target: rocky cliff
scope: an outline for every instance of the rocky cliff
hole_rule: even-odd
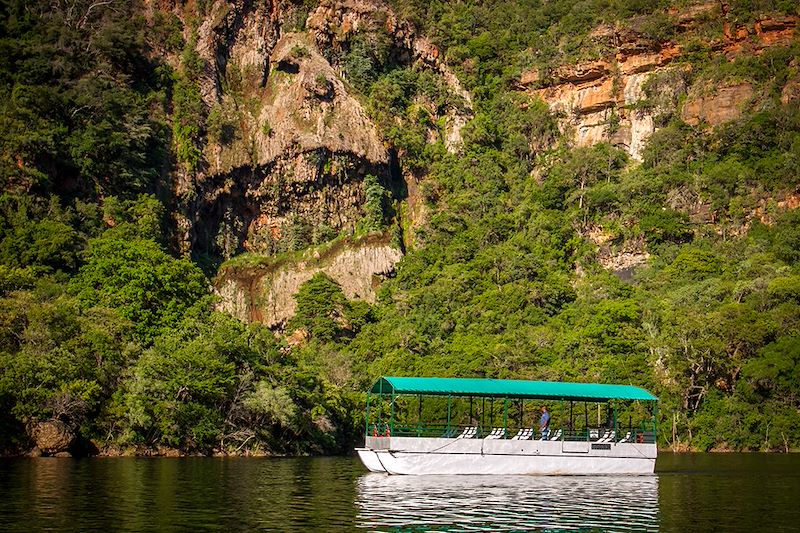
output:
[[[743,55],[759,55],[768,47],[789,45],[795,38],[798,17],[762,18],[748,24],[738,24],[729,14],[727,4],[705,3],[680,10],[674,9],[668,12],[662,22],[671,38],[664,40],[651,37],[643,18],[629,21],[625,24],[599,26],[588,35],[586,48],[603,51],[600,58],[571,65],[558,66],[546,72],[536,69],[526,70],[519,78],[519,87],[533,97],[542,98],[559,117],[562,129],[578,147],[607,141],[626,150],[634,160],[640,160],[645,141],[660,126],[660,119],[678,110],[682,119],[690,125],[704,124],[714,126],[737,118],[754,99],[753,84],[729,79],[720,84],[690,76],[693,60],[732,60]],[[784,102],[796,97],[797,80],[792,80],[784,88]],[[717,26],[721,29],[719,36],[708,30]]]
[[[439,108],[417,101],[439,125],[426,130],[427,142],[440,139],[451,154],[460,151],[462,129],[472,116],[472,100],[437,47],[381,0],[325,0],[306,11],[303,3],[238,0],[210,2],[201,14],[198,7],[176,3],[157,6],[174,12],[184,23],[184,39],[202,64],[198,81],[205,120],[197,167],[177,170],[173,190],[180,244],[184,252],[223,260],[244,252],[265,257],[354,233],[366,215],[365,179],[373,175],[387,195],[394,224],[410,227],[425,219],[419,184],[421,178],[403,162],[406,154],[389,142],[364,97],[355,89],[344,60],[357,38],[386,40],[391,64],[413,66],[434,73],[459,103]],[[547,103],[567,137],[578,147],[608,140],[640,161],[647,138],[674,116],[693,126],[712,127],[734,119],[755,105],[767,88],[730,75],[719,80],[693,71],[697,61],[728,61],[794,42],[798,17],[756,18],[747,23],[736,22],[725,3],[706,3],[658,14],[666,29],[653,30],[653,15],[597,27],[584,39],[589,58],[576,63],[525,70],[517,80],[518,89]],[[229,263],[217,278],[220,307],[241,318],[280,327],[293,314],[293,293],[314,273],[322,270],[341,283],[348,297],[374,298],[374,280],[389,273],[402,255],[402,242],[392,246],[386,237],[379,244],[373,239],[352,239],[326,252],[324,265],[317,259],[282,260],[279,267],[265,260],[256,268]],[[599,244],[601,263],[613,270],[625,270],[648,259],[642,242],[626,242],[621,250],[610,251],[601,230],[586,235]],[[800,81],[792,78],[780,88],[784,104],[798,97]],[[186,59],[174,54],[171,61],[179,70]],[[399,220],[401,213],[412,220]]]
[[[707,2],[614,24],[597,26],[586,38],[585,47],[597,57],[572,64],[524,70],[518,80],[518,88],[532,98],[541,98],[558,118],[561,130],[574,146],[588,146],[605,141],[625,150],[634,161],[642,161],[645,143],[653,133],[675,119],[703,131],[716,127],[772,104],[774,93],[780,93],[779,104],[786,105],[798,99],[800,82],[796,63],[789,66],[794,77],[755,82],[750,75],[737,72],[731,65],[798,42],[798,16],[756,16],[748,23],[738,22],[726,2]],[[578,231],[595,244],[599,264],[626,279],[636,267],[646,264],[650,255],[642,237],[617,242],[615,234],[595,225]],[[676,189],[669,195],[668,206],[685,214],[696,224],[717,224],[715,211],[707,200],[694,196],[687,198],[685,191]],[[773,198],[753,197],[754,208],[746,214],[744,224],[734,232],[744,233],[752,220],[770,223],[767,204],[790,206],[798,191],[784,190]],[[662,25],[653,29],[654,19]]]
[[[410,227],[424,219],[424,205],[417,197],[419,176],[403,165],[403,153],[391,144],[365,108],[364,98],[353,87],[341,62],[355,36],[368,33],[388,39],[391,62],[433,72],[461,102],[436,111],[442,129],[428,133],[441,136],[447,149],[453,153],[461,148],[461,130],[471,115],[471,99],[444,61],[439,49],[396,16],[388,4],[379,0],[324,0],[308,11],[304,5],[285,1],[221,0],[200,4],[162,1],[147,4],[149,17],[167,12],[182,21],[184,51],[168,54],[168,60],[178,73],[187,68],[187,56],[200,65],[197,77],[203,130],[195,143],[198,156],[196,165],[176,165],[172,192],[180,250],[218,262],[243,252],[266,257],[353,233],[366,215],[365,177],[374,176],[386,196],[388,223]],[[402,255],[402,243],[391,244],[387,238],[377,244],[372,238],[349,240],[347,246],[336,246],[326,253],[327,267],[318,266],[319,261],[282,262],[281,268],[264,275],[264,269],[239,268],[229,265],[220,273],[217,289],[222,308],[246,320],[259,320],[276,327],[292,315],[296,288],[317,271],[323,270],[341,283],[348,297],[372,299],[375,277],[389,273]],[[398,220],[401,212],[411,220]]]

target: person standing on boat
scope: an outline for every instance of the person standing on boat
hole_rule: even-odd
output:
[[[549,436],[550,415],[547,410],[546,406],[541,406],[541,415],[539,423],[540,426],[541,440],[547,440]]]

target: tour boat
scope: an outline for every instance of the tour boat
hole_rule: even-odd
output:
[[[618,474],[653,474],[656,460],[657,397],[642,388],[630,385],[461,378],[381,377],[367,393],[365,447],[355,449],[369,471],[393,474],[575,475]],[[542,406],[547,409],[550,419],[548,430],[542,434],[539,424]]]

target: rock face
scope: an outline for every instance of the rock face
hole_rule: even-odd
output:
[[[148,7],[170,10],[184,20],[186,42],[193,43],[202,65],[199,81],[206,122],[199,165],[193,170],[179,169],[174,177],[173,192],[181,251],[202,256],[228,258],[243,251],[268,252],[286,237],[286,225],[296,223],[334,233],[352,231],[364,214],[364,178],[373,174],[395,200],[403,200],[410,190],[394,149],[387,145],[358,99],[351,94],[342,68],[335,63],[336,52],[345,52],[354,33],[378,26],[390,38],[393,59],[436,71],[463,103],[443,110],[444,136],[448,150],[457,151],[461,143],[460,131],[471,115],[471,99],[442,59],[438,49],[395,15],[389,4],[381,0],[324,0],[308,14],[297,2],[242,0],[207,2],[194,39],[189,22],[197,6],[164,0]],[[180,60],[175,56],[171,61],[179,69]]]
[[[562,130],[571,134],[576,145],[585,147],[605,140],[627,150],[633,159],[639,160],[646,140],[658,126],[658,119],[669,107],[676,108],[682,95],[689,93],[680,115],[687,123],[713,126],[738,118],[753,95],[753,87],[745,82],[717,87],[687,87],[683,74],[685,67],[676,65],[676,60],[686,52],[673,42],[661,42],[649,40],[636,30],[636,20],[628,29],[606,25],[598,28],[588,36],[592,42],[608,51],[606,57],[576,65],[558,67],[547,75],[534,70],[521,73],[518,84],[532,96],[542,98],[561,118]],[[707,43],[713,54],[726,56],[730,59],[741,53],[758,54],[768,46],[787,45],[792,41],[798,17],[786,17],[779,20],[763,19],[754,23],[752,27],[738,26],[726,19],[723,39]],[[688,7],[682,11],[672,10],[669,14],[678,32],[691,32],[708,17],[724,17],[728,8],[715,2]],[[783,100],[787,102],[796,97],[796,87],[790,81],[784,90]]]
[[[270,73],[262,90],[258,91],[259,101],[254,104],[253,116],[246,117],[252,121],[248,149],[243,149],[244,138],[235,138],[231,143],[208,144],[207,158],[209,162],[208,173],[214,175],[223,174],[244,166],[267,167],[289,155],[322,151],[340,154],[349,154],[356,158],[376,164],[388,164],[389,156],[376,128],[367,116],[360,103],[347,93],[344,83],[321,54],[312,39],[304,33],[288,33],[281,36],[268,59]],[[305,180],[302,171],[298,171],[294,177]]]
[[[753,86],[747,82],[718,88],[696,91],[689,95],[681,110],[681,118],[690,125],[697,125],[701,123],[705,123],[711,126],[715,126],[739,117],[742,112],[744,104],[753,96]]]
[[[361,299],[373,302],[375,298],[375,289],[382,278],[392,272],[396,263],[402,258],[402,252],[391,245],[387,235],[372,235],[354,242],[343,242],[324,252],[313,253],[299,261],[280,264],[270,264],[248,267],[222,268],[215,284],[215,292],[221,301],[218,308],[245,321],[257,321],[273,328],[281,327],[294,313],[296,304],[293,298],[302,284],[319,272],[325,273],[340,284],[346,297],[350,299]]]
[[[184,230],[181,243],[184,252],[226,258],[245,250],[267,253],[286,237],[284,227],[291,222],[331,231],[352,230],[363,215],[364,192],[363,181],[367,174],[375,175],[384,186],[398,196],[405,188],[391,152],[386,148],[377,129],[330,63],[323,57],[311,33],[286,31],[282,20],[290,6],[248,0],[213,3],[198,29],[195,49],[203,64],[199,88],[208,114],[207,129],[200,166],[195,172],[182,172],[175,181],[174,193],[179,213],[178,226]]]
[[[28,427],[28,434],[35,443],[41,454],[48,455],[52,455],[68,453],[71,447],[75,444],[77,436],[65,423],[59,420],[47,420],[45,421],[35,421],[30,423]]]
[[[368,29],[378,21],[382,21],[383,28],[392,39],[397,49],[397,60],[403,63],[418,62],[435,71],[442,77],[451,92],[462,99],[462,107],[452,107],[447,110],[446,117],[445,146],[452,153],[458,151],[462,145],[461,130],[471,117],[472,107],[471,96],[461,85],[458,79],[444,61],[440,50],[427,38],[418,34],[409,22],[398,18],[387,2],[379,0],[323,0],[314,12],[309,15],[306,25],[321,49],[329,49],[340,50],[344,41],[350,36],[360,30]]]
[[[258,266],[226,266],[218,275],[215,292],[220,296],[219,308],[247,321],[259,321],[278,328],[294,313],[294,296],[300,285],[321,270],[339,282],[348,298],[374,299],[375,284],[392,270],[402,256],[401,246],[390,245],[387,235],[340,242],[322,254],[275,263],[273,255],[354,231],[365,216],[366,181],[380,185],[388,203],[405,201],[406,226],[413,226],[425,218],[424,202],[419,199],[419,176],[404,174],[398,153],[383,138],[346,79],[346,71],[338,62],[345,56],[356,33],[377,31],[389,39],[392,61],[435,71],[456,99],[444,109],[433,109],[432,116],[445,126],[440,133],[448,150],[456,153],[461,147],[461,129],[471,117],[471,99],[447,65],[437,47],[420,35],[383,0],[323,0],[308,13],[303,3],[277,0],[218,0],[201,5],[167,0],[146,1],[146,10],[170,11],[184,21],[184,38],[202,63],[198,82],[205,121],[199,144],[200,160],[196,167],[180,168],[174,172],[172,190],[180,250],[187,254],[225,260],[244,251],[260,257]],[[183,60],[175,54],[167,59],[180,71]],[[200,21],[193,33],[191,20]]]

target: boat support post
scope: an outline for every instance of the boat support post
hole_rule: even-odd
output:
[[[391,396],[390,418],[389,427],[389,435],[394,435],[394,423],[395,401],[395,393],[393,388]]]

